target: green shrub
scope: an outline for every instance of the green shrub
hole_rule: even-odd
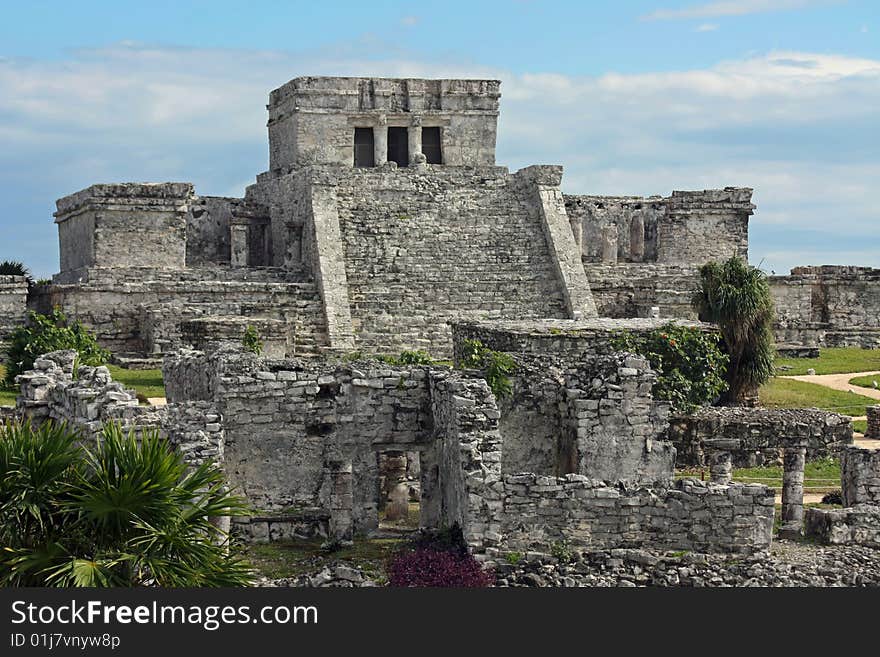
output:
[[[263,347],[263,343],[255,327],[248,325],[245,330],[242,341],[244,348],[258,356],[262,353]]]
[[[110,358],[110,353],[99,346],[94,335],[78,321],[70,321],[57,306],[48,316],[29,312],[27,325],[14,329],[10,337],[10,344],[7,350],[5,384],[13,385],[17,375],[33,368],[34,360],[42,354],[58,350],[73,349],[78,353],[78,363],[84,365],[101,365]]]
[[[646,333],[620,332],[611,342],[615,349],[635,353],[646,358],[658,376],[653,392],[655,398],[669,401],[674,409],[681,412],[688,412],[699,406],[713,403],[726,388],[725,374],[728,360],[721,348],[721,341],[718,335],[694,328],[679,326],[671,323]]]
[[[63,426],[46,423],[35,429],[28,424],[13,424],[0,427],[0,586],[167,586],[176,587],[249,585],[253,574],[229,544],[229,537],[209,521],[212,517],[244,514],[243,502],[227,493],[223,474],[208,463],[190,470],[180,454],[154,431],[145,433],[140,439],[112,424],[105,426],[101,440],[88,449],[81,444],[79,435]]]
[[[515,370],[516,365],[514,360],[509,354],[489,349],[479,340],[468,339],[463,341],[463,352],[459,361],[460,368],[483,370],[483,375],[492,391],[498,398],[510,396],[512,392],[512,384],[510,377]]]
[[[409,366],[432,365],[434,361],[427,352],[422,350],[412,351],[404,350],[399,356],[381,355],[374,356],[376,359],[388,364],[398,366]]]

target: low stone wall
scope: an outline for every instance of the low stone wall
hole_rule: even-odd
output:
[[[453,337],[454,355],[457,361],[462,357],[464,340],[480,340],[487,348],[497,351],[559,356],[571,361],[613,353],[612,341],[622,331],[644,332],[653,330],[670,323],[711,331],[718,330],[712,325],[693,321],[645,318],[621,319],[596,318],[580,320],[507,320],[479,322],[462,322],[453,324]]]
[[[826,545],[844,545],[855,544],[880,549],[880,506],[867,504],[841,509],[831,509],[805,508],[805,535],[813,538]]]
[[[841,457],[841,480],[843,506],[847,507],[865,504],[880,505],[880,449],[867,449],[850,446],[843,450]]]
[[[867,421],[867,427],[865,435],[865,439],[880,440],[880,405],[866,407]]]
[[[561,478],[543,477],[532,474],[505,475],[504,524],[507,548],[520,550],[552,548],[556,543],[595,549],[650,546],[661,549],[679,549],[709,552],[747,552],[767,548],[771,543],[774,509],[774,491],[766,486],[754,484],[715,485],[693,480],[677,480],[673,488],[663,489],[614,487],[579,475],[567,475]]]
[[[27,312],[28,283],[24,276],[0,275],[0,349],[2,349],[14,330],[25,323]]]
[[[847,416],[813,409],[776,409],[729,407],[703,408],[691,415],[671,417],[667,436],[676,448],[676,463],[678,467],[706,465],[702,444],[705,439],[714,438],[739,440],[741,447],[732,452],[734,467],[753,467],[778,463],[783,442],[788,439],[799,438],[807,444],[807,459],[814,459],[837,456],[843,447],[852,443],[853,435],[851,421]]]

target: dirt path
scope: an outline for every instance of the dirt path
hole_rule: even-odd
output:
[[[866,388],[850,384],[849,381],[853,378],[872,375],[877,375],[880,382],[880,371],[871,371],[867,372],[863,372],[836,374],[818,375],[806,375],[784,376],[778,378],[790,379],[812,383],[840,391],[847,391],[862,395],[873,399],[880,400],[880,389]]]

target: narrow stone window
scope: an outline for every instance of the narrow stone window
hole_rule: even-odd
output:
[[[388,143],[387,160],[396,162],[399,167],[405,167],[409,166],[409,148],[408,131],[406,127],[388,127]]]
[[[375,167],[374,136],[372,127],[356,127],[354,133],[354,167]]]
[[[422,127],[422,151],[426,158],[427,164],[442,164],[441,135],[441,131],[440,127]]]

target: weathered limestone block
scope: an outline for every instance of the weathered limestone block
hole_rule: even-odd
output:
[[[805,535],[827,545],[842,545],[855,544],[880,549],[880,506],[864,504],[840,509],[830,509],[808,508],[805,513]]]
[[[865,439],[880,440],[880,405],[866,407],[867,421],[867,427],[865,435]]]
[[[841,478],[843,505],[847,507],[863,504],[871,504],[880,506],[880,449],[867,449],[850,446],[844,449],[841,454]]]

